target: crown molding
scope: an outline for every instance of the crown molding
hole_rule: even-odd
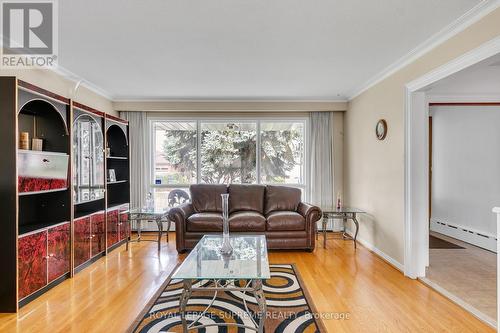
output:
[[[114,99],[112,95],[97,85],[85,79],[63,67],[59,65],[54,68],[50,68],[50,70],[59,75],[75,83],[75,87],[73,93],[77,90],[79,86],[83,86],[93,92],[107,99],[112,102]],[[75,99],[75,96],[71,96],[71,98]]]
[[[178,111],[189,112],[195,112],[199,111],[206,112],[298,112],[323,111],[347,111],[347,101],[314,101],[292,100],[244,100],[221,100],[217,101],[211,100],[185,100],[179,101],[165,100],[143,101],[131,100],[133,101],[113,101],[113,108],[118,111],[137,111],[160,112]]]
[[[326,99],[289,98],[291,99],[283,98],[268,98],[270,99],[262,98],[254,99],[246,97],[247,98],[216,98],[212,99],[208,98],[199,99],[195,97],[189,98],[170,98],[160,97],[156,98],[140,97],[128,97],[115,97],[113,102],[120,103],[136,102],[151,103],[227,103],[347,103],[348,99],[344,98],[332,99],[324,98]]]
[[[468,67],[478,63],[500,52],[500,36],[486,42],[478,47],[439,67],[424,75],[406,84],[406,89],[411,92],[424,88],[438,81],[462,70]]]
[[[456,35],[481,19],[496,9],[500,7],[500,0],[483,0],[463,15],[419,45],[404,56],[368,80],[358,88],[352,90],[348,95],[348,100],[352,100],[364,92],[413,62],[452,37]]]

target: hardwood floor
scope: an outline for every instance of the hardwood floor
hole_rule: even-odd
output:
[[[350,241],[328,240],[328,249],[318,247],[313,253],[299,252],[270,252],[271,263],[295,263],[319,313],[348,313],[348,319],[340,320],[333,319],[323,320],[329,332],[494,332],[494,330],[436,292],[417,281],[406,278],[398,271],[362,246],[355,251]],[[172,236],[170,244],[163,244],[162,253],[158,258],[155,242],[133,243],[129,252],[122,246],[105,257],[21,309],[18,314],[0,314],[0,332],[87,332],[124,332],[180,260],[175,250],[175,242]]]

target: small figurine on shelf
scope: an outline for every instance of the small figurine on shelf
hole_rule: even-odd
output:
[[[115,170],[113,169],[109,169],[108,172],[108,181],[111,182],[115,182],[117,181],[116,176]]]
[[[42,151],[43,149],[43,139],[33,138],[32,141],[32,150],[35,151]]]
[[[342,206],[340,191],[339,193],[338,191],[336,203],[336,208],[337,210],[341,210]]]

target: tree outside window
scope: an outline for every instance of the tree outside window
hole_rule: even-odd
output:
[[[161,184],[188,184],[200,182],[205,183],[276,183],[300,185],[304,183],[304,122],[278,122],[264,121],[260,122],[260,132],[257,134],[258,122],[201,122],[199,128],[199,135],[196,129],[196,122],[163,122],[156,122],[154,127],[156,138],[155,179],[161,179]],[[257,153],[260,153],[260,180],[257,175]],[[199,179],[197,179],[197,155],[200,159],[199,166]]]

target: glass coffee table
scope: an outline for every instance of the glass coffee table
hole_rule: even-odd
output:
[[[219,250],[222,244],[222,235],[205,235],[199,242],[173,274],[173,279],[179,279],[183,281],[183,289],[180,299],[179,309],[184,333],[189,330],[212,326],[235,326],[263,333],[267,308],[263,288],[262,280],[270,278],[270,272],[267,251],[266,239],[264,235],[244,235],[232,234],[229,239],[234,251],[228,256],[221,254]],[[219,291],[226,292],[238,291],[244,293],[250,292],[254,295],[259,311],[255,319],[248,307],[244,296],[242,300],[245,309],[254,326],[235,323],[215,323],[202,325],[198,322],[213,304]],[[193,291],[213,291],[214,295],[212,300],[205,309],[188,325],[186,315],[186,308]],[[208,280],[210,284],[202,283],[203,287],[195,287],[202,280]],[[238,285],[234,281],[239,281]]]

